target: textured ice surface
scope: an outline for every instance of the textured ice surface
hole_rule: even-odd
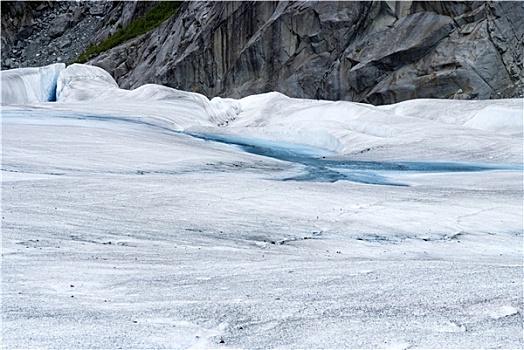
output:
[[[522,100],[474,101],[411,101],[391,106],[376,107],[353,103],[290,99],[276,92],[234,100],[216,98],[210,101],[202,95],[151,85],[131,91],[119,90],[104,73],[80,65],[64,69],[59,102],[2,107],[2,345],[6,348],[291,348],[522,348],[522,210],[522,135],[516,115],[522,112]],[[347,176],[349,181],[318,181],[335,173]],[[388,180],[378,187],[376,179]]]
[[[69,103],[97,101],[105,105],[109,103],[116,105],[129,105],[124,110],[117,108],[122,112],[143,112],[144,116],[153,115],[156,123],[162,123],[161,119],[168,119],[174,123],[166,126],[176,129],[181,120],[192,119],[193,124],[212,122],[210,125],[216,125],[226,120],[232,115],[236,115],[240,108],[239,104],[236,100],[215,98],[211,101],[201,94],[182,91],[158,85],[150,84],[145,85],[131,91],[120,89],[112,77],[101,68],[79,64],[73,64],[65,69],[58,78],[57,98],[59,102]],[[140,103],[139,109],[135,110],[132,106]]]

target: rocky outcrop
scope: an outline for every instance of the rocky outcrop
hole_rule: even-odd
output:
[[[103,54],[91,62],[111,72],[121,86],[130,88],[151,82],[202,93],[208,96],[228,96],[237,97],[275,90],[293,97],[349,100],[383,104],[416,98],[447,98],[478,99],[522,96],[524,80],[522,57],[523,48],[524,10],[521,2],[376,2],[188,2],[169,20],[154,31]]]
[[[120,29],[126,26],[133,20],[142,16],[152,7],[159,2],[156,1],[24,1],[2,1],[2,20],[1,63],[2,69],[37,66],[42,66],[57,62],[72,62],[87,49],[89,45],[99,43]]]
[[[57,62],[69,62],[75,59],[78,55],[86,50],[91,41],[91,33],[96,32],[102,20],[103,16],[90,14],[90,7],[98,6],[110,8],[110,3],[91,4],[91,2],[82,3],[73,1],[50,1],[30,2],[2,1],[2,68],[5,69],[22,67],[41,66]]]
[[[239,1],[213,2],[188,1],[168,20],[152,31],[105,52],[89,62],[108,70],[122,87],[134,88],[147,83],[157,83],[183,90],[199,92],[210,98],[216,96],[240,97],[270,91],[279,91],[291,97],[360,101],[376,104],[386,104],[417,98],[485,99],[523,96],[524,86],[524,4],[517,1],[458,1],[436,2],[414,1],[308,1],[286,2],[259,1],[255,2]],[[58,61],[71,62],[91,43],[98,43],[146,12],[153,6],[155,2],[87,2],[49,2],[34,3],[2,2],[2,68],[44,65]],[[15,3],[7,7],[10,16],[4,17],[4,3]]]
[[[517,28],[514,24],[524,21],[524,9],[519,2],[481,4],[470,13],[461,14],[454,19],[455,29],[446,36],[426,55],[391,72],[378,82],[368,94],[367,99],[373,104],[381,104],[421,97],[455,98],[468,99],[482,99],[523,96],[524,72],[522,62],[524,27],[520,24]],[[440,6],[447,5],[441,13],[448,13],[452,3],[442,2]],[[503,47],[498,42],[508,46]]]

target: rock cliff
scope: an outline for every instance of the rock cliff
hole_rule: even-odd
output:
[[[379,105],[417,98],[483,99],[522,96],[524,88],[524,3],[516,1],[441,2],[395,1],[355,1],[237,2],[195,2],[185,2],[172,17],[156,29],[103,53],[89,62],[108,70],[122,87],[134,88],[147,83],[157,83],[184,90],[199,92],[209,97],[218,96],[240,97],[270,91],[279,91],[291,97],[360,101]],[[110,33],[102,24],[98,33]]]
[[[2,69],[42,66],[59,62],[72,62],[91,45],[100,42],[121,28],[125,27],[133,20],[140,17],[158,2],[154,1],[11,1],[2,1],[1,28],[1,63]]]
[[[121,85],[129,88],[152,82],[202,93],[208,96],[227,96],[240,97],[250,94],[276,90],[293,97],[362,101],[377,104],[387,104],[415,98],[443,98],[480,99],[521,96],[524,82],[523,64],[524,4],[520,2],[364,2],[188,2],[173,17],[151,33],[103,54],[91,62],[110,71]]]

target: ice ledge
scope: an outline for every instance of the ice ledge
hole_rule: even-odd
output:
[[[57,63],[48,66],[32,68],[23,68],[1,71],[0,74],[2,90],[1,97],[1,105],[20,105],[43,102],[56,101],[56,89],[58,77],[61,71],[65,69],[65,63]]]
[[[39,103],[55,101],[63,103],[80,103],[85,102],[127,105],[131,103],[145,105],[150,115],[153,106],[157,107],[162,106],[171,110],[168,117],[183,117],[195,121],[208,122],[220,126],[227,125],[229,121],[234,120],[242,110],[240,102],[232,99],[215,97],[210,101],[206,96],[196,93],[182,91],[159,85],[147,84],[133,90],[120,89],[117,83],[109,73],[99,67],[80,64],[72,64],[66,68],[65,64],[61,63],[37,68],[24,68],[2,71],[2,105],[28,105]],[[153,109],[162,114],[157,108]]]

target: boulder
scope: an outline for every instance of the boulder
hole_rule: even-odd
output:
[[[17,34],[15,38],[15,40],[18,40],[22,41],[30,37],[33,32],[33,26],[29,25],[27,26],[22,28]]]
[[[82,7],[78,6],[73,9],[73,16],[72,21],[75,23],[77,23],[83,19],[84,15],[84,10]]]
[[[96,2],[92,4],[89,10],[89,14],[93,16],[100,16],[104,15],[105,10],[105,6],[103,4],[97,3]]]
[[[53,22],[53,27],[52,25],[49,29],[48,34],[51,38],[56,38],[60,36],[69,28],[72,23],[72,16],[69,14],[62,14],[57,17]]]

